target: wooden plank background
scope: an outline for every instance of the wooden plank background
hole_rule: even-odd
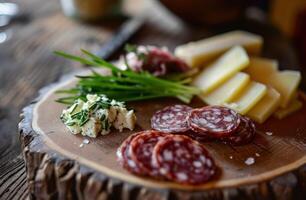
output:
[[[87,24],[72,20],[63,16],[58,1],[51,0],[14,0],[20,7],[23,16],[16,20],[5,31],[9,38],[6,42],[0,44],[0,199],[25,199],[27,195],[25,166],[21,154],[17,129],[21,109],[35,97],[39,88],[58,80],[61,75],[81,66],[66,61],[53,55],[53,50],[64,50],[73,53],[77,53],[81,47],[95,52],[108,40],[119,26],[119,21],[103,22],[99,24]],[[264,51],[265,56],[280,59],[281,67],[298,69],[298,64],[294,51],[284,37],[269,25],[256,22],[243,22],[216,29],[211,29],[203,27],[197,28],[187,26],[172,16],[168,12],[151,1],[142,6],[141,1],[133,1],[128,5],[129,11],[147,18],[145,25],[135,36],[132,42],[142,44],[164,45],[172,49],[178,44],[194,39],[198,39],[219,32],[239,27],[263,34],[266,40],[266,47]],[[143,8],[144,12],[140,12]]]

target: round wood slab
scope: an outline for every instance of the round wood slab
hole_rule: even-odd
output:
[[[75,84],[76,79],[71,77],[62,82],[49,86],[41,91],[40,97],[23,110],[22,119],[19,125],[26,163],[30,194],[34,197],[47,199],[51,198],[60,199],[105,199],[186,199],[201,199],[205,198],[223,199],[252,198],[269,199],[273,198],[280,199],[304,199],[306,190],[306,99],[301,95],[304,105],[301,110],[282,120],[271,118],[262,125],[256,125],[259,131],[253,143],[243,146],[235,147],[215,142],[204,143],[221,170],[216,179],[203,185],[191,186],[134,176],[123,169],[116,160],[116,150],[123,140],[136,131],[150,129],[150,118],[154,112],[168,105],[182,103],[174,99],[164,99],[136,102],[127,105],[135,109],[138,118],[136,130],[119,132],[114,130],[108,135],[95,138],[88,138],[91,143],[80,147],[84,137],[77,135],[72,135],[61,121],[59,117],[65,106],[54,101],[60,96],[54,92],[59,89],[68,88]],[[195,99],[190,105],[194,107],[205,106],[201,101]],[[249,166],[244,162],[249,158],[255,158],[255,163]]]

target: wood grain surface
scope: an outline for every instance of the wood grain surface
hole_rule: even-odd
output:
[[[64,60],[56,57],[51,52],[55,50],[65,50],[74,53],[83,48],[94,51],[109,39],[120,23],[116,21],[92,25],[78,22],[64,17],[60,9],[58,1],[38,0],[11,0],[19,4],[23,16],[15,21],[5,30],[0,30],[7,33],[9,40],[0,44],[0,160],[0,199],[24,199],[27,195],[26,175],[23,161],[21,155],[20,146],[17,131],[17,125],[21,108],[30,103],[37,94],[38,89],[57,80],[63,74],[81,66],[69,63]],[[150,5],[145,8],[144,16],[148,18],[144,27],[134,38],[132,42],[144,44],[168,45],[171,50],[176,45],[194,39],[205,37],[215,33],[237,28],[245,29],[262,34],[265,38],[265,44],[264,54],[270,57],[279,59],[282,68],[290,68],[297,69],[299,66],[296,59],[294,51],[286,39],[275,29],[268,24],[245,21],[225,27],[213,29],[203,27],[194,29],[183,24],[163,9],[155,9],[157,5]],[[286,185],[295,183],[295,179],[288,175],[288,181],[279,180],[280,185],[286,189]],[[131,9],[138,9],[140,3],[130,4]],[[302,87],[305,89],[305,78]],[[302,71],[305,77],[305,70]]]
[[[226,187],[231,187],[235,188],[244,185],[256,184],[264,181],[271,180],[280,175],[298,169],[306,163],[306,120],[305,116],[306,110],[306,106],[298,112],[282,120],[277,120],[272,117],[263,124],[257,126],[257,135],[251,144],[237,147],[231,146],[216,142],[206,142],[204,144],[220,168],[222,173],[215,180],[203,185],[191,186],[162,181],[155,181],[154,179],[137,177],[132,175],[123,169],[118,163],[116,159],[116,151],[119,146],[130,134],[143,130],[151,129],[150,120],[155,111],[174,104],[182,104],[178,100],[167,98],[135,102],[131,102],[127,106],[135,109],[138,121],[137,120],[136,130],[132,131],[126,130],[122,132],[113,130],[111,134],[93,139],[88,137],[90,144],[80,148],[80,145],[85,137],[72,135],[58,117],[66,106],[55,102],[61,95],[55,93],[55,91],[65,89],[72,87],[76,84],[76,78],[72,77],[65,81],[55,86],[47,92],[43,92],[42,97],[34,105],[32,112],[32,129],[38,136],[31,136],[35,139],[39,137],[43,144],[37,143],[38,148],[33,147],[29,147],[30,151],[41,150],[47,148],[76,161],[81,165],[85,165],[98,171],[107,176],[119,179],[120,181],[159,189],[172,189],[192,191],[197,190],[218,189],[222,189]],[[205,106],[203,102],[195,98],[190,105],[195,108]],[[255,163],[251,166],[247,166],[244,161],[250,157],[255,158]],[[306,104],[306,97],[303,93],[299,98]],[[270,132],[274,134],[270,136],[265,133]],[[75,74],[82,75],[82,71]],[[25,115],[25,119],[30,116]]]

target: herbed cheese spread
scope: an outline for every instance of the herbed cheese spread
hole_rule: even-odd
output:
[[[104,95],[88,94],[85,102],[81,99],[76,100],[74,104],[73,104],[63,111],[60,117],[62,121],[73,134],[81,134],[85,136],[93,137],[97,137],[98,134],[105,135],[110,133],[110,128],[113,127],[121,132],[125,128],[132,130],[134,129],[136,121],[136,116],[133,110],[128,110],[123,102],[119,102],[108,98]]]

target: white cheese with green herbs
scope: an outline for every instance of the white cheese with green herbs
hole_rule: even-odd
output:
[[[76,134],[80,134],[91,137],[96,137],[100,134],[105,135],[110,133],[112,127],[119,130],[121,132],[125,128],[132,130],[134,129],[136,122],[136,116],[133,110],[128,110],[123,102],[119,102],[108,98],[104,95],[94,95],[88,94],[85,101],[81,99],[76,100],[74,104],[69,107],[62,112],[61,119],[70,131],[71,133]]]

